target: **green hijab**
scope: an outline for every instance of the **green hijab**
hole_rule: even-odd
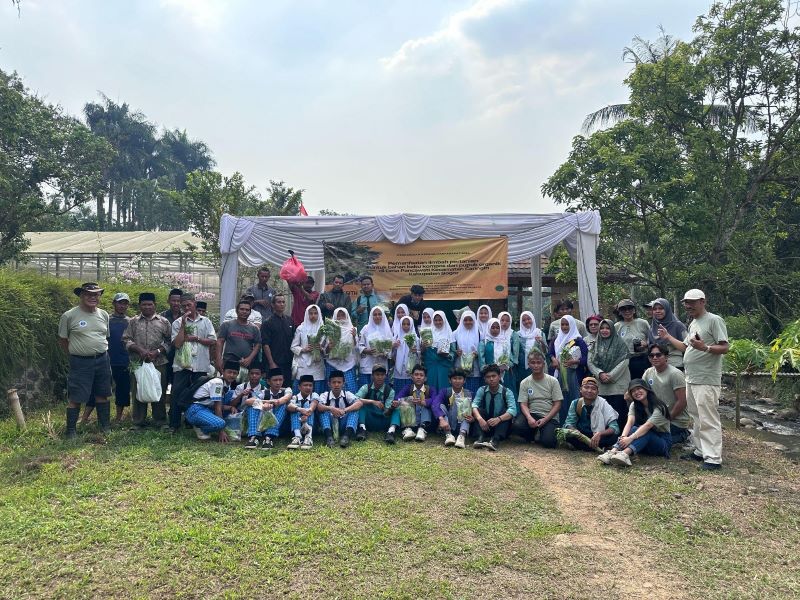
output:
[[[626,344],[619,336],[613,323],[607,319],[603,319],[600,324],[600,328],[605,324],[611,328],[611,334],[608,338],[604,338],[598,330],[598,332],[593,350],[594,356],[592,362],[603,372],[611,372],[619,363],[628,358],[628,348]]]

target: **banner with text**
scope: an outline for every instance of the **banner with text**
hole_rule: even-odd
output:
[[[326,279],[329,285],[336,273],[344,276],[348,293],[357,292],[359,276],[367,274],[373,277],[375,291],[385,299],[396,300],[409,293],[410,285],[419,284],[425,288],[425,298],[432,300],[481,299],[499,299],[507,297],[508,266],[508,241],[506,237],[457,240],[416,241],[406,246],[385,242],[324,243]]]

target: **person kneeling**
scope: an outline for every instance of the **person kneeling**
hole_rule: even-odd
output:
[[[339,441],[341,448],[349,447],[351,437],[355,437],[359,416],[359,411],[362,406],[361,400],[349,391],[343,390],[345,375],[341,370],[332,370],[328,381],[330,390],[320,395],[317,407],[317,411],[321,413],[320,418],[326,438],[326,444],[331,449],[334,445],[333,427],[340,431],[344,429],[344,433],[340,436]]]
[[[581,396],[570,404],[568,415],[564,426],[557,435],[563,435],[565,443],[573,448],[590,451],[598,451],[609,448],[617,441],[619,433],[618,412],[602,397],[598,396],[599,382],[593,377],[584,377],[580,389]]]
[[[561,386],[558,380],[545,372],[545,357],[537,348],[533,348],[528,355],[527,363],[531,374],[520,382],[518,401],[519,413],[514,421],[513,428],[515,432],[529,442],[533,442],[538,430],[540,444],[547,448],[556,448],[556,429],[559,423],[559,415],[563,400]]]
[[[467,374],[464,370],[457,368],[449,373],[450,386],[432,400],[432,415],[438,419],[439,429],[446,434],[444,445],[463,449],[469,432],[469,427],[474,420],[472,414],[472,393],[464,388]],[[455,431],[459,437],[453,436]]]
[[[511,426],[511,422],[517,413],[517,404],[513,392],[501,384],[501,368],[495,364],[485,366],[482,372],[485,384],[477,392],[472,404],[474,417],[480,429],[479,439],[473,443],[473,448],[486,448],[493,451],[498,450],[499,442],[507,437]]]
[[[293,437],[286,449],[298,449],[308,450],[313,447],[313,437],[314,415],[317,408],[319,397],[313,390],[315,382],[313,375],[307,374],[299,377],[299,392],[293,396],[287,408],[290,415]]]
[[[199,440],[209,440],[212,433],[218,433],[218,440],[224,443],[228,441],[228,437],[224,430],[226,422],[223,416],[222,403],[223,397],[230,389],[234,385],[239,372],[239,363],[231,361],[224,364],[222,378],[211,378],[199,385],[192,395],[191,402],[185,411],[186,421],[193,427]]]
[[[602,463],[623,466],[631,466],[630,456],[641,453],[666,457],[670,457],[671,440],[669,410],[664,402],[655,395],[647,382],[641,379],[633,379],[630,384],[628,390],[633,401],[630,405],[627,422],[621,435],[612,449],[597,457]]]

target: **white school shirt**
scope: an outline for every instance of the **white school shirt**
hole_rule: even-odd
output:
[[[305,403],[312,403],[314,400],[319,401],[320,397],[317,393],[312,391],[312,392],[307,398],[303,398],[302,393],[299,392],[292,397],[290,404],[302,408]]]
[[[224,381],[220,378],[213,378],[208,381],[199,387],[193,395],[193,399],[199,404],[210,407],[216,402],[221,402],[224,390]]]
[[[348,391],[342,390],[341,395],[337,397],[333,395],[333,392],[329,391],[325,392],[319,396],[319,403],[328,406],[336,407],[340,409],[345,409],[352,405],[358,399],[355,395]]]

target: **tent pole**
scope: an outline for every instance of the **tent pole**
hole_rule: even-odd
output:
[[[544,322],[542,310],[542,287],[541,264],[541,255],[532,255],[530,269],[531,277],[532,309],[537,325]]]

